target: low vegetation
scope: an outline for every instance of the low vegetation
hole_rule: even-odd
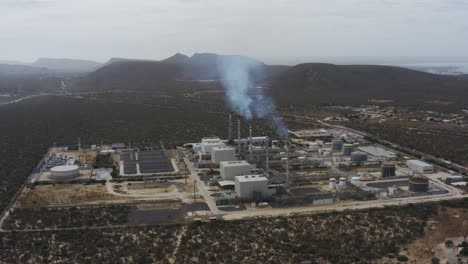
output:
[[[178,227],[172,226],[170,227],[144,227],[120,229],[114,228],[94,230],[90,229],[82,230],[31,232],[0,233],[0,262],[5,263],[107,263],[111,264],[128,263],[167,263],[172,256],[175,246]]]
[[[36,229],[52,228],[51,229],[59,228],[80,227],[86,226],[87,227],[103,226],[126,225],[128,221],[129,206],[114,205],[116,206],[96,207],[88,207],[42,208],[38,208],[34,209],[30,208],[16,208],[12,211],[4,223],[3,228],[13,230]]]

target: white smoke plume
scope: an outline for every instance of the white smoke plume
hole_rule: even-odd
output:
[[[256,82],[255,77],[263,74],[264,65],[262,63],[246,58],[238,56],[224,57],[218,61],[218,70],[223,85],[226,91],[226,98],[230,109],[250,121],[254,117],[267,119],[271,127],[275,130],[277,135],[281,138],[286,138],[288,135],[287,129],[282,119],[277,111],[272,98],[265,95],[263,89],[255,89]]]

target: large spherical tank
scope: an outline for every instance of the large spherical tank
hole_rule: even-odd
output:
[[[409,187],[410,191],[415,192],[427,192],[429,188],[429,179],[425,177],[419,176],[414,176],[409,179]]]
[[[54,179],[63,179],[74,178],[79,176],[79,167],[76,165],[62,165],[60,166],[52,167],[50,171],[51,173],[50,177]]]
[[[396,175],[396,167],[394,163],[390,162],[385,162],[382,164],[381,171],[382,177],[391,177]]]
[[[343,144],[341,140],[333,140],[331,144],[332,151],[341,151],[343,147]]]
[[[351,161],[359,162],[366,161],[367,161],[367,154],[362,152],[356,151],[351,153]]]
[[[354,153],[354,145],[352,144],[344,144],[343,147],[343,155],[346,156],[350,156],[353,151]]]

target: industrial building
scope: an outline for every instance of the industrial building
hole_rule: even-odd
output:
[[[55,179],[70,179],[74,178],[79,177],[79,167],[76,165],[59,165],[61,166],[56,166],[50,169],[50,178]]]
[[[427,163],[419,160],[408,160],[406,163],[407,167],[416,172],[423,173],[432,173],[434,172],[434,168],[433,165]]]
[[[266,177],[259,175],[244,175],[240,176],[235,176],[235,190],[241,200],[251,200],[260,201],[264,198],[270,196],[268,189],[268,180]]]
[[[250,174],[250,171],[252,166],[248,162],[243,160],[244,161],[228,161],[220,162],[220,175],[223,180],[234,180],[234,177],[237,176],[242,175],[246,175]]]
[[[212,161],[218,165],[222,162],[227,161],[233,161],[237,160],[236,157],[236,151],[234,147],[222,146],[217,146],[219,147],[214,147],[211,152],[211,157]]]

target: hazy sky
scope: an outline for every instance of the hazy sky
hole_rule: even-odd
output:
[[[112,57],[160,59],[179,52],[190,55],[195,52],[214,52],[226,54],[244,54],[268,61],[288,60],[316,56],[354,57],[367,56],[468,56],[468,0],[276,0],[64,0],[0,0],[0,60],[14,60],[31,61],[39,57],[64,57],[89,59],[105,61]]]

